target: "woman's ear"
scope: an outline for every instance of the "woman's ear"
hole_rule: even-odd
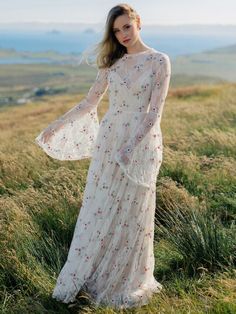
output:
[[[137,28],[140,29],[141,29],[141,22],[140,17],[138,14],[136,17]]]

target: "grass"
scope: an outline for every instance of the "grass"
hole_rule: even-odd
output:
[[[210,80],[211,76],[213,79],[217,77],[220,79],[224,79],[228,81],[235,81],[235,68],[236,70],[235,62],[236,56],[235,58],[235,53],[229,50],[227,51],[228,46],[224,52],[221,48],[210,51],[204,51],[200,53],[194,53],[187,55],[183,55],[175,57],[175,63],[173,69],[174,73],[181,74],[185,74],[186,76],[190,76],[194,75],[196,76],[200,75],[209,77]],[[235,45],[232,47],[235,52]]]
[[[155,222],[155,275],[165,288],[161,293],[154,296],[149,304],[135,310],[115,311],[110,308],[100,307],[95,309],[93,305],[85,296],[81,296],[75,306],[58,303],[50,297],[58,273],[66,258],[83,195],[89,163],[89,160],[59,162],[49,157],[35,145],[34,138],[48,123],[66,111],[81,99],[84,95],[73,96],[67,95],[45,96],[42,100],[18,107],[5,108],[0,114],[0,224],[0,283],[1,313],[140,313],[203,313],[216,314],[236,312],[235,229],[236,207],[235,197],[236,177],[235,144],[236,84],[218,84],[213,86],[202,86],[171,89],[163,112],[162,127],[164,150],[163,161],[157,183],[157,196]],[[99,117],[103,117],[108,105],[106,95],[99,107]]]

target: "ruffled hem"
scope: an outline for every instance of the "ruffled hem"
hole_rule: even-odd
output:
[[[86,288],[86,285],[83,286],[83,291],[88,295],[91,302],[95,307],[103,306],[107,306],[116,309],[124,309],[138,307],[148,304],[150,300],[155,293],[160,293],[163,288],[162,284],[155,280],[155,283],[139,289],[133,292],[128,294],[128,295],[124,293],[118,294],[112,297],[102,298],[97,297],[99,296],[91,295]],[[66,304],[75,302],[76,300],[77,294],[70,298],[64,297],[60,294],[56,294],[55,291],[52,295],[52,298],[56,299],[56,300]]]
[[[160,149],[151,148],[148,141],[150,136],[147,136],[145,140],[136,147],[128,163],[126,164],[121,160],[121,156],[118,150],[118,152],[114,154],[114,159],[118,164],[125,174],[130,180],[136,184],[144,187],[151,188],[155,186],[157,177],[160,167],[162,163],[162,145],[159,140],[156,145],[157,146],[159,145]],[[145,151],[145,147],[149,147],[149,149]],[[119,146],[122,147],[123,143]]]
[[[92,153],[86,154],[80,154],[79,158],[78,155],[74,156],[75,157],[71,156],[69,158],[65,159],[65,157],[57,153],[55,153],[55,151],[51,149],[50,148],[50,147],[46,145],[48,144],[44,144],[40,136],[39,136],[35,138],[34,142],[40,147],[41,147],[46,154],[54,159],[60,160],[61,161],[70,160],[74,160],[90,158],[92,157]]]
[[[82,115],[73,121],[65,121],[63,126],[58,130],[52,136],[49,141],[45,143],[42,138],[43,132],[47,129],[43,130],[39,134],[35,139],[35,143],[41,147],[47,155],[55,159],[62,160],[78,160],[93,157],[94,147],[100,127],[96,109],[93,108],[88,112]],[[50,128],[51,123],[48,128]]]
[[[123,293],[112,298],[112,299],[107,300],[101,299],[103,300],[97,300],[93,298],[92,301],[95,306],[108,306],[112,308],[117,310],[122,309],[134,308],[142,306],[150,303],[150,300],[155,293],[160,293],[163,287],[160,283],[156,282],[156,284],[152,286],[150,286],[145,289],[140,289],[133,292],[127,295]]]

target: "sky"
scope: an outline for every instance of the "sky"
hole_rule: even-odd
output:
[[[180,24],[232,24],[236,25],[236,0],[170,0],[149,0],[145,1],[141,0],[131,1],[95,0],[27,0],[0,0],[0,23],[23,22],[41,22],[48,23],[52,22],[61,23],[105,23],[106,17],[110,9],[114,6],[120,3],[128,3],[137,11],[141,18],[141,22],[146,25],[151,24],[173,25]]]

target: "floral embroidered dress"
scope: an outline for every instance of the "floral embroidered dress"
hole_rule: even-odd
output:
[[[61,160],[77,160],[91,157],[82,204],[75,227],[74,233],[66,262],[59,275],[53,292],[52,297],[65,303],[73,302],[81,288],[88,292],[96,304],[103,304],[118,308],[134,307],[147,304],[154,292],[159,292],[163,286],[154,277],[154,250],[153,252],[156,180],[162,160],[162,135],[160,125],[163,108],[168,91],[171,72],[170,60],[167,54],[151,48],[142,52],[131,54],[126,53],[109,68],[98,70],[97,76],[86,97],[71,109],[48,126],[51,130],[59,122],[63,124],[45,144],[42,140],[42,134],[44,130],[36,137],[35,141],[49,156]],[[108,110],[99,123],[97,112],[97,106],[107,90],[109,94],[109,106]]]

